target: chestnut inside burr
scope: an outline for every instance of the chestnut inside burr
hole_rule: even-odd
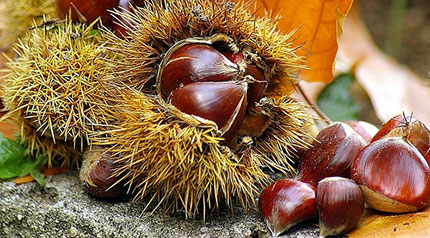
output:
[[[100,17],[104,26],[109,28],[113,28],[115,31],[119,31],[123,35],[127,35],[126,30],[115,22],[112,12],[114,9],[118,9],[128,11],[132,10],[129,6],[139,7],[143,7],[145,0],[56,0],[55,3],[56,11],[59,17],[63,19],[70,13],[71,15],[71,19],[75,22],[80,22],[91,23]]]
[[[241,128],[250,108],[254,108],[263,96],[266,85],[265,71],[251,60],[251,53],[239,49],[225,36],[217,35],[207,39],[191,39],[176,43],[165,55],[160,65],[157,78],[157,89],[161,100],[179,109],[181,113],[185,113],[191,116],[211,121],[217,126],[226,144],[237,135]],[[261,127],[266,126],[262,123]]]
[[[113,24],[113,17],[109,11],[113,9],[119,5],[119,0],[56,0],[55,3],[57,13],[60,18],[65,18],[67,14],[71,13],[71,17],[73,21],[84,21],[90,23],[97,19],[99,17],[101,18],[104,25],[110,28]]]

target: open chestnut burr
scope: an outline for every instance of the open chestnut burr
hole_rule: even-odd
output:
[[[253,55],[243,50],[241,51],[227,42],[231,41],[223,35],[215,35],[210,40],[194,39],[179,42],[168,51],[161,64],[158,76],[158,90],[162,100],[178,109],[177,116],[209,124],[215,124],[227,145],[239,132],[244,127],[248,130],[245,134],[256,134],[251,130],[262,131],[268,126],[268,118],[252,125],[244,122],[249,120],[248,112],[252,110],[258,114],[264,116],[263,110],[258,108],[258,102],[262,97],[266,86],[265,75],[269,74],[266,66]],[[252,59],[257,60],[259,64],[254,63]]]

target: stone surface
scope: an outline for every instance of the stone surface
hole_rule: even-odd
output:
[[[252,209],[246,214],[241,214],[239,209],[234,216],[228,209],[221,209],[218,215],[212,216],[204,222],[200,219],[186,219],[180,214],[167,214],[143,212],[146,202],[134,202],[127,200],[105,202],[98,200],[90,196],[82,190],[77,171],[72,170],[64,174],[50,177],[46,179],[47,183],[44,188],[34,182],[20,185],[16,185],[12,182],[0,182],[0,237],[152,237],[240,237],[257,238],[270,237],[270,234],[257,210]],[[314,221],[306,222],[293,228],[282,237],[318,237],[319,231]]]

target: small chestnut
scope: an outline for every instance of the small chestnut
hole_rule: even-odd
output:
[[[315,187],[319,181],[327,177],[334,176],[349,177],[349,169],[357,153],[364,147],[365,143],[364,139],[354,131],[351,127],[344,123],[340,122],[336,122],[320,131],[312,145],[304,154],[301,158],[301,162],[296,179],[309,183]]]
[[[103,25],[110,28],[113,24],[113,18],[109,10],[111,10],[118,6],[120,0],[56,0],[55,3],[56,11],[60,18],[64,18],[71,11],[71,17],[73,21],[85,21],[89,24],[99,17],[101,17]]]
[[[316,192],[316,202],[319,216],[320,232],[320,236],[329,236],[342,234],[347,232],[354,228],[359,221],[364,211],[364,199],[360,188],[353,180],[339,177],[329,177],[319,181]]]
[[[111,156],[111,153],[104,148],[100,146],[94,146],[90,149],[87,149],[84,154],[84,160],[80,172],[80,178],[83,183],[84,189],[90,194],[100,198],[114,198],[126,195],[127,189],[124,185],[124,181],[119,181],[119,178],[113,175],[113,172],[116,167]]]
[[[277,236],[284,232],[294,225],[317,216],[317,211],[315,197],[315,189],[313,186],[303,182],[292,179],[280,179],[267,187],[261,194],[259,198],[259,209],[267,225],[274,236]]]
[[[387,137],[373,142],[362,149],[353,162],[351,169],[351,178],[361,187],[366,202],[369,206],[377,210],[396,213],[409,212],[417,211],[430,204],[430,170],[428,165],[421,153],[412,145],[400,137]]]

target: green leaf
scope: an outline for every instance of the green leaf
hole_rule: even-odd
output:
[[[358,120],[359,107],[354,101],[351,97],[350,89],[355,79],[352,74],[346,73],[348,74],[342,74],[336,77],[333,82],[328,85],[323,89],[318,98],[317,104],[321,111],[323,111],[331,120],[336,121],[354,120]]]
[[[33,176],[37,182],[41,185],[45,185],[44,176],[40,172],[41,167],[47,162],[47,157],[39,155],[34,158],[30,158],[25,154],[25,149],[22,145],[15,141],[7,138],[0,134],[0,179],[8,179],[16,177],[21,177],[25,176],[29,174]]]
[[[47,183],[46,182],[44,179],[44,175],[40,172],[43,165],[47,163],[48,159],[47,156],[37,155],[36,157],[36,161],[34,162],[33,167],[31,171],[29,171],[29,173],[39,184],[39,185],[43,186]]]

